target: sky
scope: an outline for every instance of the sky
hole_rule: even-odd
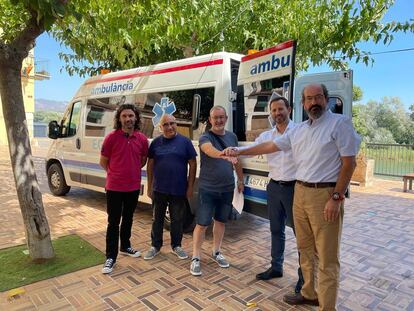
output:
[[[367,66],[363,63],[357,64],[351,62],[350,66],[354,74],[354,84],[362,88],[363,92],[362,104],[372,100],[379,101],[386,96],[398,96],[406,108],[414,103],[414,50],[410,51],[374,55],[375,64]],[[35,53],[36,62],[42,64],[42,61],[47,61],[47,69],[51,76],[50,80],[35,81],[35,98],[40,98],[59,101],[70,101],[74,94],[85,79],[77,76],[69,76],[63,68],[64,64],[58,57],[59,52],[71,52],[68,48],[62,46],[46,33],[40,36],[36,42]],[[372,53],[414,48],[414,33],[396,34],[391,44],[386,46],[382,44],[375,45],[373,42],[361,43],[359,47]],[[390,8],[384,17],[384,21],[406,21],[414,18],[414,0],[396,0],[394,6]],[[332,71],[326,66],[310,67],[307,73],[314,73]]]

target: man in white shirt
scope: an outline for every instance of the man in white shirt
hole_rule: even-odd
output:
[[[293,158],[297,168],[293,208],[294,220],[301,266],[305,281],[300,294],[288,294],[284,296],[284,302],[295,305],[302,304],[319,305],[319,310],[336,310],[336,302],[339,283],[339,272],[340,268],[339,253],[344,209],[344,196],[356,165],[355,158],[360,146],[360,139],[353,127],[351,120],[343,115],[331,113],[328,109],[328,91],[323,84],[309,84],[302,91],[302,102],[309,118],[284,135],[270,142],[266,142],[240,151],[236,148],[232,147],[226,149],[222,154],[228,156],[268,154],[278,151],[292,150]],[[318,290],[316,292],[314,264],[316,254],[318,258]]]
[[[256,279],[261,280],[267,280],[283,276],[283,268],[285,244],[285,224],[294,230],[292,207],[293,203],[294,190],[296,175],[296,169],[291,150],[284,152],[278,152],[267,154],[267,158],[269,169],[269,175],[270,179],[267,188],[267,204],[271,235],[271,267],[265,271],[256,275]],[[268,131],[261,133],[254,143],[258,144],[273,140],[294,128],[295,124],[289,119],[291,108],[287,99],[274,92],[270,99],[269,104],[269,108],[270,114],[269,118],[274,128]],[[299,278],[294,291],[299,294],[303,284],[303,277],[300,267],[298,273]]]

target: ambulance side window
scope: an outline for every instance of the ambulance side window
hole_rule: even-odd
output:
[[[71,109],[68,109],[65,114],[62,120],[61,133],[61,137],[71,137],[76,135],[78,128],[79,130],[80,116],[81,106],[81,102],[77,102],[72,105]]]
[[[343,114],[343,100],[338,97],[329,97],[328,104],[329,108],[333,113],[342,114]]]
[[[92,137],[103,137],[113,129],[113,121],[115,110],[111,107],[105,107],[94,104],[90,101],[88,101],[86,112],[85,136]]]
[[[145,94],[140,94],[136,95],[135,102],[140,108],[141,116],[141,131],[149,138],[153,138],[162,134],[158,126],[153,126],[152,119],[155,115],[153,111],[158,111],[159,117],[165,107],[161,108],[161,101],[167,106],[174,102],[175,111],[173,114],[177,121],[177,131],[181,134],[193,140],[198,140],[199,136],[204,132],[207,125],[209,111],[214,103],[214,87],[209,88],[193,89],[187,90],[169,91]],[[193,99],[195,94],[199,94],[201,98],[200,112],[199,117],[199,125],[197,129],[192,129],[192,121]],[[168,98],[168,103],[164,101],[167,96]]]

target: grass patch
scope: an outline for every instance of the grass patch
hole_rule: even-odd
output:
[[[34,263],[28,254],[22,252],[27,250],[27,245],[22,245],[8,248],[0,250],[0,291],[11,289],[61,275],[100,264],[104,262],[105,258],[104,254],[87,242],[76,235],[69,235],[53,240],[52,242],[55,252],[55,258],[42,263]]]

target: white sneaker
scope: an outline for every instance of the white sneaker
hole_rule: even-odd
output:
[[[228,268],[230,265],[228,261],[225,258],[220,252],[216,252],[215,255],[213,252],[212,256],[213,260],[215,260],[221,268]]]
[[[200,260],[198,258],[193,258],[191,264],[190,269],[190,273],[195,276],[199,276],[203,273],[201,271],[201,267]]]
[[[106,259],[106,260],[102,269],[102,273],[104,274],[108,274],[112,272],[113,270],[114,265],[115,267],[115,263],[114,259],[110,258]]]

